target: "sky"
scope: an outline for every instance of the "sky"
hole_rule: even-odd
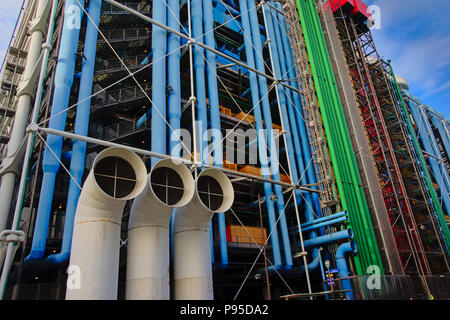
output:
[[[380,22],[381,28],[372,31],[379,54],[385,59],[391,59],[395,73],[408,79],[410,86],[410,91],[421,99],[425,103],[430,105],[445,115],[450,120],[450,18],[450,0],[365,0],[368,5],[377,5],[380,9]],[[1,9],[0,14],[0,60],[2,62],[23,0],[0,0]]]
[[[0,64],[2,63],[6,52],[8,48],[9,43],[20,9],[22,5],[22,0],[0,0]]]
[[[450,119],[450,21],[449,17],[450,11],[450,0],[365,0],[368,5],[377,5],[380,9],[380,23],[381,28],[372,30],[376,46],[381,57],[392,60],[392,65],[396,74],[405,78],[409,81],[410,91],[417,96],[426,104],[430,105]]]

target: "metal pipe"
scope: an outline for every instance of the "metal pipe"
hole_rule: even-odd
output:
[[[267,153],[262,116],[259,98],[260,97],[256,73],[253,72],[249,72],[249,79],[251,91],[251,97],[253,106],[253,114],[255,118],[255,123],[258,134],[257,140],[258,144],[258,154],[261,165],[261,171],[264,178],[270,178]],[[281,259],[280,247],[278,233],[275,222],[276,220],[275,215],[274,202],[272,199],[273,192],[272,185],[266,182],[263,185],[265,194],[266,204],[268,214],[269,226],[271,233],[271,242],[273,253],[274,265],[279,268],[282,264]],[[245,51],[247,63],[253,68],[255,65],[255,61],[252,40],[252,36],[248,10],[247,0],[239,1],[241,15],[241,20],[243,28]]]
[[[342,211],[344,212],[341,212],[334,214],[318,219],[311,220],[302,224],[302,228],[317,224],[323,222],[335,219],[346,216],[347,218],[348,214],[346,211]]]
[[[219,105],[219,94],[217,82],[216,56],[213,52],[206,50],[206,56],[207,66],[206,70],[207,74],[209,104],[211,127],[217,134],[212,134],[213,160],[214,165],[218,167],[223,167],[223,150],[221,128],[221,123]],[[226,226],[224,213],[218,213],[218,221],[221,257],[221,262],[223,266],[228,265],[228,254],[226,236]],[[203,10],[203,30],[213,30],[214,24],[212,0],[202,0]],[[215,47],[216,43],[215,44],[214,32],[206,32],[205,37],[204,35],[205,44],[210,47]]]
[[[336,265],[339,271],[339,278],[348,278],[350,275],[347,264],[346,255],[351,253],[356,254],[357,252],[357,246],[354,241],[350,241],[339,246],[336,252],[335,257],[336,261]],[[351,280],[349,279],[342,279],[341,284],[342,290],[351,290],[345,293],[346,299],[349,300],[354,300],[354,296],[353,294]]]
[[[120,147],[134,152],[138,154],[153,157],[160,159],[171,159],[175,161],[179,161],[188,165],[194,165],[193,161],[177,157],[157,153],[150,151],[107,141],[89,137],[77,135],[75,134],[59,130],[55,130],[50,128],[45,128],[34,125],[27,129],[33,132],[39,131],[41,133],[57,135],[71,139],[76,139],[107,147]],[[262,182],[266,182],[279,185],[286,188],[296,188],[310,192],[318,192],[318,191],[299,185],[286,183],[268,178],[260,177],[240,172],[217,167],[213,165],[194,163],[198,166],[204,168],[215,168],[227,174],[234,176],[244,177],[250,180],[254,180]]]
[[[166,300],[170,299],[169,276],[169,248],[170,234],[169,229],[172,209],[186,205],[192,200],[195,189],[194,181],[190,172],[185,165],[165,159],[156,163],[148,176],[146,186],[143,192],[135,198],[130,213],[128,226],[127,261],[126,284],[126,300]]]
[[[80,8],[77,0],[67,0],[65,4],[65,14],[57,65],[55,73],[55,85],[49,124],[49,128],[60,130],[64,130],[66,122],[67,108],[69,102],[70,92],[73,82],[76,56],[81,20],[83,13],[83,8]],[[46,141],[48,147],[45,148],[43,156],[43,176],[38,208],[33,237],[33,241],[31,251],[25,260],[29,262],[43,257],[45,250],[54,189],[56,176],[60,166],[60,159],[63,141],[62,137],[53,135],[48,135]]]
[[[69,273],[66,294],[66,300],[117,300],[119,261],[121,221],[124,207],[127,201],[136,197],[145,189],[147,173],[144,163],[136,154],[122,148],[108,148],[99,153],[95,159],[91,171],[84,184],[78,203],[75,219],[70,259],[69,270],[74,270],[79,281],[72,280]]]
[[[267,81],[266,77],[258,76],[258,80],[264,123],[267,129],[267,145],[269,152],[270,163],[269,163],[271,174],[274,180],[280,180],[280,168],[278,156],[278,152],[273,131],[272,119],[269,100]],[[292,256],[289,239],[287,232],[285,209],[285,204],[282,189],[277,185],[274,186],[274,191],[277,197],[276,202],[281,229],[286,267],[289,268],[293,265]],[[251,25],[253,43],[255,48],[255,64],[257,69],[262,72],[265,72],[265,64],[263,60],[263,53],[257,13],[254,1],[247,0],[247,4],[249,9],[250,27]]]
[[[308,227],[302,228],[302,231],[305,232],[318,229],[336,224],[346,221],[347,221],[348,217],[344,216],[336,219],[326,221],[321,223],[315,224],[312,225]]]
[[[38,66],[42,49],[42,43],[45,32],[45,27],[49,12],[49,6],[50,2],[47,0],[39,0],[37,6],[35,17],[30,23],[30,45],[25,66],[16,96],[18,100],[11,133],[7,148],[6,156],[2,162],[2,174],[0,190],[0,232],[6,229],[11,206],[17,172],[11,166],[11,170],[3,170],[11,165],[22,144],[25,135],[25,131],[28,118],[36,81],[35,75],[38,75],[33,71],[38,70]]]
[[[436,159],[441,157],[438,149],[432,147],[432,143],[435,147],[437,145],[426,114],[424,114],[422,106],[410,99],[407,103],[418,128],[418,132],[425,150],[427,152],[431,155],[428,160],[436,182],[437,182],[440,190],[441,199],[445,207],[448,214],[450,214],[450,200],[448,191],[449,185],[449,177],[447,171],[443,162],[439,165]]]
[[[268,79],[268,80],[275,81],[274,78],[262,72],[250,67],[244,63],[238,60],[233,58],[228,55],[208,46],[201,42],[197,42],[196,37],[192,38],[185,34],[177,31],[157,21],[142,14],[137,11],[130,8],[113,0],[103,0],[108,3],[132,14],[146,21],[175,34],[186,40],[190,41],[192,44],[196,44],[202,48],[210,51],[217,55],[227,59],[232,62],[258,74]],[[282,85],[292,90],[299,91],[287,84],[282,83]]]
[[[304,242],[304,246],[305,248],[322,246],[342,240],[353,239],[354,235],[352,229],[345,229],[347,230],[340,231],[333,233],[324,235],[313,239],[305,240]]]
[[[93,84],[92,80],[94,72],[98,31],[98,27],[100,20],[101,8],[102,0],[90,0],[88,12],[90,19],[87,20],[86,34],[84,44],[84,50],[78,98],[79,103],[77,109],[74,133],[86,136],[88,133],[90,109],[92,89]],[[68,193],[64,225],[64,231],[62,243],[61,252],[47,257],[46,261],[52,263],[62,263],[68,260],[70,253],[74,219],[79,196],[81,190],[79,189],[84,171],[86,148],[86,142],[74,139],[72,147],[72,155],[70,165],[70,173],[73,179],[70,179]]]
[[[151,113],[151,126],[152,130],[151,141],[151,145],[152,151],[164,154],[166,154],[166,105],[166,59],[163,57],[166,55],[167,49],[166,29],[154,24],[152,26],[152,49],[153,55],[152,78],[152,107],[150,111]],[[166,21],[167,9],[164,0],[154,0],[152,3],[152,15],[153,19],[161,24],[166,25]],[[151,166],[155,165],[157,159],[151,158]]]
[[[179,300],[213,300],[213,294],[212,271],[210,249],[211,245],[210,241],[210,223],[214,213],[220,212],[224,212],[230,209],[234,200],[234,192],[232,184],[226,176],[220,171],[216,169],[207,169],[198,174],[195,184],[195,194],[191,202],[187,205],[176,210],[175,219],[173,223],[174,251],[174,299]]]
[[[54,0],[52,3],[52,7],[47,30],[46,43],[42,46],[43,50],[43,56],[36,93],[36,98],[34,102],[33,109],[30,120],[34,124],[36,123],[40,105],[42,92],[43,92],[43,83],[46,72],[52,41],[54,27],[58,4],[58,0]],[[34,135],[29,133],[27,135],[27,142],[18,191],[17,200],[15,206],[12,228],[13,231],[18,229],[21,215],[24,195],[28,178],[28,170],[34,139]],[[3,300],[6,289],[6,285],[12,261],[14,258],[15,248],[12,242],[8,243],[7,253],[5,258],[6,264],[2,271],[0,282],[0,291],[2,295],[1,297]]]

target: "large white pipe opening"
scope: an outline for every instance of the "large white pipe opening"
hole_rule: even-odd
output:
[[[211,256],[210,223],[214,213],[223,212],[227,211],[232,206],[234,199],[234,189],[228,177],[222,172],[216,169],[206,169],[199,174],[195,186],[195,194],[191,202],[186,206],[176,209],[173,225],[174,275],[174,286],[173,291],[175,300],[213,300],[213,290]]]
[[[117,300],[119,261],[121,219],[126,201],[135,198],[145,189],[147,173],[144,163],[135,153],[121,148],[108,148],[99,153],[85,182],[79,198],[75,217],[66,294],[66,300]]]
[[[169,272],[170,258],[170,221],[173,208],[184,206],[192,200],[195,190],[195,184],[191,173],[184,164],[177,164],[168,158],[157,162],[148,176],[145,190],[134,201],[131,209],[128,227],[126,290],[126,300],[170,300]]]

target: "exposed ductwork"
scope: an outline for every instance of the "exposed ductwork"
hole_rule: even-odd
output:
[[[92,169],[85,182],[79,199],[75,219],[69,268],[79,272],[73,275],[69,274],[66,295],[66,300],[113,300],[117,298],[121,220],[123,211],[126,201],[135,198],[145,189],[147,172],[143,161],[133,152],[119,148],[109,148],[104,150],[95,158]]]
[[[213,300],[212,268],[211,263],[210,223],[214,213],[225,212],[230,208],[234,200],[234,190],[230,181],[222,171],[215,169],[206,169],[198,175],[195,185],[195,194],[191,202],[187,205],[176,210],[173,224],[174,264],[174,299],[179,300]]]
[[[169,251],[171,213],[173,208],[187,205],[193,198],[195,187],[194,180],[191,173],[184,164],[178,164],[168,158],[157,162],[148,176],[145,190],[134,200],[131,210],[128,226],[127,264],[126,289],[126,299],[131,300],[166,300],[170,298],[169,277],[170,249]]]

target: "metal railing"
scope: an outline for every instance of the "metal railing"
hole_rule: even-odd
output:
[[[134,40],[146,39],[150,37],[151,33],[149,28],[139,28],[135,29],[129,29],[113,30],[109,30],[103,31],[103,34],[108,41],[111,42],[136,41]],[[103,37],[99,37],[98,43],[106,43],[106,41]]]
[[[95,100],[92,105],[92,109],[94,110],[111,106],[131,101],[145,97],[144,92],[137,86],[129,87],[115,90],[107,92],[103,92],[95,96]],[[149,96],[151,89],[151,85],[146,84],[141,86]]]
[[[113,125],[109,126],[103,128],[99,138],[103,140],[110,141],[115,140],[128,135],[144,130],[150,126],[150,122],[148,121],[144,122],[138,129],[136,125],[137,124],[138,118],[131,120],[126,120]]]
[[[115,72],[117,71],[126,70],[126,67],[131,70],[145,65],[146,63],[142,64],[147,55],[138,55],[136,56],[124,57],[119,60],[118,58],[106,59],[97,59],[96,64],[96,69],[95,73],[96,75]],[[123,61],[122,64],[121,60]]]

